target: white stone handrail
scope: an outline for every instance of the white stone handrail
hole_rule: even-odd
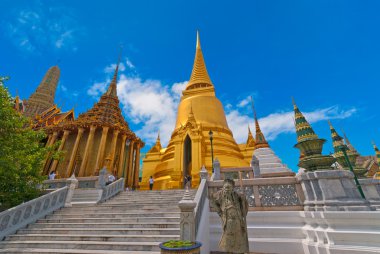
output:
[[[77,181],[78,179],[78,184],[77,188],[97,188],[98,186],[98,176],[92,176],[90,177],[76,177]],[[61,188],[67,185],[68,183],[66,178],[60,178],[62,179],[47,180],[43,181],[43,187],[46,189],[56,189]]]
[[[264,178],[235,180],[235,190],[246,195],[250,211],[300,211],[304,210],[303,204],[304,200],[304,193],[298,180],[294,177],[278,177],[276,178]],[[221,189],[223,185],[223,180],[215,180],[213,181],[208,181],[208,188],[209,196]],[[212,212],[215,208],[210,207]]]
[[[196,236],[198,231],[200,220],[201,222],[202,213],[204,205],[207,195],[207,179],[201,179],[201,182],[194,198],[194,202],[196,203],[196,207],[194,208],[195,216],[195,234]]]
[[[0,242],[6,236],[14,233],[18,230],[35,221],[42,218],[56,210],[62,208],[65,204],[66,198],[68,191],[68,187],[66,186],[37,198],[17,206],[9,209],[0,213]]]
[[[103,188],[102,196],[99,202],[103,202],[109,199],[114,196],[120,192],[122,192],[124,188],[124,178],[121,178],[116,181],[108,185]]]

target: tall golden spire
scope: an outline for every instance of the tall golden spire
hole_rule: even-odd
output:
[[[30,117],[34,116],[41,113],[54,105],[54,101],[56,90],[58,83],[60,75],[60,70],[58,66],[53,66],[47,71],[43,79],[39,85],[34,93],[30,96],[28,100],[25,101],[25,108],[24,115]]]
[[[207,71],[206,66],[201,48],[199,33],[199,31],[197,31],[196,52],[192,71],[190,79],[187,85],[186,90],[203,87],[211,87],[213,86],[210,78]]]
[[[119,66],[121,58],[122,51],[122,47],[120,50],[120,51],[117,64],[115,70],[113,77],[113,78],[109,87],[106,93],[106,95],[113,96],[117,97],[117,79]]]
[[[255,124],[256,129],[255,142],[255,149],[261,148],[265,148],[269,147],[269,145],[265,138],[264,134],[263,134],[259,125],[259,124],[257,116],[252,97],[251,96],[252,109],[253,109]]]

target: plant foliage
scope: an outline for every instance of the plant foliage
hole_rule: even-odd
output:
[[[47,136],[41,131],[35,131],[30,128],[29,120],[13,109],[13,100],[2,82],[6,79],[0,77],[0,211],[7,209],[34,198],[40,195],[40,191],[39,187],[43,179],[41,175],[42,166],[50,151],[48,150],[41,141]]]
[[[195,243],[190,241],[178,240],[171,240],[166,242],[162,245],[165,247],[170,248],[174,248],[189,247],[194,245]]]

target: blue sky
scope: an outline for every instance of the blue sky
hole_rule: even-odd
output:
[[[91,107],[108,84],[118,55],[120,43],[124,45],[122,70],[118,86],[118,90],[124,114],[131,127],[147,144],[145,151],[149,148],[160,129],[163,143],[167,142],[173,128],[180,91],[189,79],[194,58],[196,29],[200,30],[202,47],[208,71],[216,89],[217,96],[224,105],[229,125],[239,143],[246,141],[248,123],[254,129],[251,109],[247,100],[247,96],[253,96],[262,128],[273,149],[288,166],[297,172],[298,151],[292,147],[296,142],[292,118],[292,96],[311,122],[318,135],[328,140],[323,151],[328,154],[332,149],[327,119],[331,119],[333,124],[340,133],[343,129],[359,152],[364,155],[373,154],[371,139],[380,144],[380,117],[378,113],[378,99],[380,79],[380,26],[379,1],[176,1],[13,1],[2,0],[0,4],[2,15],[0,23],[0,75],[12,76],[7,85],[11,93],[26,98],[34,91],[48,68],[58,63],[61,70],[61,76],[55,102],[65,110],[75,107],[76,114],[83,112]]]

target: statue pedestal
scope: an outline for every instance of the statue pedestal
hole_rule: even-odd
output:
[[[370,207],[370,202],[362,198],[354,181],[354,176],[352,172],[345,170],[317,170],[319,171],[306,172],[296,176],[301,183],[305,196],[304,207],[305,211],[369,211],[374,209]]]

